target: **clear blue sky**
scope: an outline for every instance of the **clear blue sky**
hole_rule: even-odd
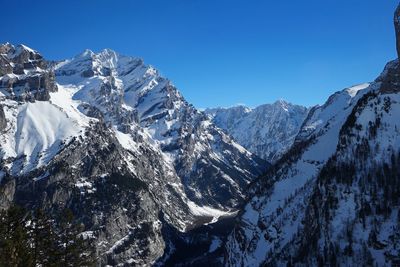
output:
[[[108,0],[73,0],[65,1],[7,0],[2,2],[0,42],[23,43],[41,52],[46,58],[53,59],[69,58],[87,48],[97,51],[107,47],[123,54],[141,57],[148,63],[159,69],[163,75],[171,79],[189,101],[198,107],[229,106],[242,103],[252,106],[271,102],[281,98],[304,105],[322,104],[332,92],[354,84],[373,80],[382,70],[386,62],[396,57],[392,16],[398,0],[289,0],[285,1],[259,0]]]

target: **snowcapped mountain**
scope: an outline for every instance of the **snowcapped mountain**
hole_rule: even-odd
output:
[[[400,72],[399,61],[395,60],[387,64],[382,74],[372,83],[355,86],[336,93],[329,98],[325,104],[311,109],[296,138],[294,144],[282,158],[261,178],[252,184],[250,191],[251,197],[239,215],[236,224],[225,245],[226,265],[232,266],[397,266],[400,262],[400,202],[399,184],[400,180],[400,86]],[[395,23],[399,40],[399,22],[400,8],[396,10]]]
[[[280,158],[290,147],[293,143],[308,112],[307,108],[298,105],[294,105],[281,100],[274,103],[262,105],[252,109],[244,106],[237,106],[229,108],[220,108],[206,109],[205,112],[211,117],[214,124],[224,130],[236,140],[240,144],[248,150],[262,158],[270,162],[274,162]]]
[[[55,214],[64,208],[69,208],[76,214],[76,221],[85,225],[86,235],[95,240],[97,253],[100,257],[102,264],[125,264],[150,265],[173,250],[173,245],[168,238],[168,231],[185,231],[235,213],[239,202],[243,200],[246,186],[265,169],[266,163],[240,146],[213,124],[208,117],[187,103],[175,87],[152,67],[146,65],[139,59],[120,55],[107,49],[97,54],[87,50],[72,59],[50,64],[37,52],[23,45],[16,46],[6,44],[0,46],[0,125],[2,133],[0,137],[1,172],[0,185],[0,207],[6,208],[14,202],[28,209],[43,207],[51,214]]]
[[[233,141],[210,121],[207,116],[197,110],[185,100],[169,80],[160,76],[157,70],[150,66],[146,65],[139,59],[120,55],[113,51],[107,49],[97,54],[88,50],[72,59],[61,63],[56,66],[57,81],[62,86],[76,91],[72,98],[83,103],[78,108],[89,116],[93,113],[98,114],[91,109],[97,109],[104,115],[103,120],[132,140],[137,140],[137,127],[141,128],[146,136],[160,152],[183,182],[185,192],[191,200],[200,205],[206,205],[221,209],[234,208],[243,197],[242,189],[265,168],[265,164]]]

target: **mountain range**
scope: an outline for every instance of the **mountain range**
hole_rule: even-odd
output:
[[[42,209],[52,218],[57,218],[61,210],[70,209],[74,215],[74,222],[84,227],[80,235],[93,244],[98,265],[105,266],[396,266],[400,264],[400,67],[398,59],[389,62],[375,81],[346,88],[331,95],[324,104],[309,108],[281,101],[252,108],[240,106],[229,108],[209,108],[202,112],[187,102],[175,86],[155,69],[138,58],[121,55],[109,48],[96,53],[88,49],[69,59],[58,61],[46,60],[39,52],[26,46],[7,43],[0,46],[0,210],[6,210],[15,205],[23,207],[27,212]],[[394,16],[398,55],[400,55],[400,6]]]

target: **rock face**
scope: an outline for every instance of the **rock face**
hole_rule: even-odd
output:
[[[271,104],[267,104],[251,109],[244,106],[240,106],[229,108],[218,108],[205,110],[215,124],[224,130],[236,140],[241,145],[253,153],[270,162],[274,162],[280,158],[292,145],[308,112],[307,108],[300,106],[291,104],[281,100]]]
[[[46,101],[50,99],[49,92],[53,92],[57,91],[54,72],[48,69],[46,62],[39,53],[23,45],[19,45],[15,47],[8,43],[6,44],[0,45],[0,92],[7,97],[20,101],[33,101],[37,100],[42,101]]]
[[[0,132],[6,129],[7,123],[5,116],[5,115],[4,111],[3,106],[0,105]]]
[[[400,6],[398,6],[395,12],[394,17],[394,22],[396,38],[396,44],[397,54],[399,58],[400,56]]]
[[[386,93],[395,92],[399,92],[400,90],[400,71],[398,61],[398,59],[394,61],[389,63],[388,63],[383,72],[382,75],[377,78],[376,81],[382,84],[380,86],[382,91]]]
[[[360,85],[338,92],[331,96],[323,106],[318,106],[311,109],[296,138],[294,144],[289,150],[265,175],[254,183],[250,190],[251,198],[240,214],[234,228],[225,245],[226,265],[233,266],[393,266],[400,264],[400,193],[399,189],[400,181],[400,94],[398,83],[400,73],[398,59],[387,64],[382,74],[373,83]],[[396,31],[398,31],[398,18],[399,8],[395,16]]]
[[[169,222],[179,224],[176,220],[178,213],[190,213],[179,200],[173,204],[180,206],[178,211],[172,211],[162,210],[156,198],[162,198],[162,194],[153,191],[155,183],[150,181],[156,177],[155,170],[162,171],[156,158],[150,163],[151,155],[147,155],[144,147],[139,149],[141,156],[131,154],[122,147],[112,132],[100,124],[94,124],[83,136],[72,140],[63,149],[47,166],[38,169],[23,176],[5,178],[4,182],[16,181],[16,191],[12,201],[28,208],[43,207],[51,214],[68,207],[74,212],[77,222],[85,225],[85,232],[99,244],[96,249],[103,265],[109,264],[113,265],[123,262],[131,262],[140,265],[148,265],[163,255],[165,244],[161,231],[163,216],[169,216]],[[159,173],[161,177],[165,174]]]

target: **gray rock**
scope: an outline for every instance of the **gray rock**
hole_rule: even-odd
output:
[[[394,14],[394,22],[396,37],[396,42],[397,54],[399,58],[400,56],[400,6],[399,4]]]
[[[12,204],[14,200],[14,196],[16,189],[16,182],[14,179],[10,179],[10,180],[3,177],[0,180],[0,210],[8,209],[11,204]],[[3,172],[2,177],[4,174]]]
[[[7,122],[5,116],[4,110],[2,105],[0,105],[0,132],[1,132],[6,129],[7,125]]]
[[[1,54],[0,55],[0,76],[2,76],[6,74],[9,74],[13,73],[13,68],[10,63],[8,59],[7,59],[5,55]]]
[[[132,162],[136,168],[134,173],[129,169],[125,161],[127,154],[115,138],[103,124],[97,124],[92,126],[85,139],[77,138],[67,145],[60,154],[45,167],[32,172],[24,176],[8,178],[12,181],[1,187],[0,195],[3,205],[11,201],[29,209],[40,206],[53,216],[66,207],[74,212],[76,222],[84,225],[86,233],[90,233],[91,238],[96,245],[96,253],[99,257],[101,265],[111,265],[124,264],[133,259],[135,264],[141,266],[149,266],[164,254],[165,242],[163,229],[165,222],[162,214],[169,214],[172,223],[176,213],[172,210],[178,207],[163,208],[157,198],[162,194],[150,190],[149,186],[154,178],[154,170],[159,168],[156,158],[151,160],[152,155],[143,154]]]
[[[57,91],[57,86],[55,82],[55,76],[53,71],[47,67],[47,63],[39,53],[24,46],[20,45],[15,47],[8,43],[0,46],[0,75],[1,89],[5,90],[8,97],[19,101],[46,101],[50,99],[49,92],[53,92]],[[12,73],[18,76],[12,78],[3,76],[3,75]]]

